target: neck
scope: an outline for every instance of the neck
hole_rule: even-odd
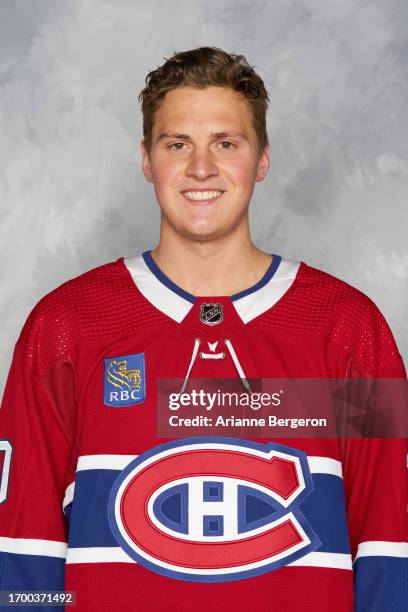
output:
[[[198,242],[170,232],[161,232],[159,244],[152,252],[152,257],[163,273],[184,290],[196,296],[223,296],[232,295],[250,287],[259,281],[265,273],[271,262],[271,256],[257,248],[251,241],[248,228],[237,235],[226,236],[206,242]]]

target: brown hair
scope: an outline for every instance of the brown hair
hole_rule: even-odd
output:
[[[211,86],[218,86],[227,87],[240,94],[246,99],[252,113],[253,125],[257,135],[260,153],[268,143],[268,137],[266,127],[266,115],[269,99],[268,93],[262,80],[243,55],[232,54],[215,47],[199,47],[191,50],[175,53],[156,69],[149,72],[145,80],[146,85],[139,95],[141,103],[143,116],[143,133],[145,146],[149,152],[152,144],[152,131],[156,112],[160,106],[167,92],[181,86],[188,86],[200,88]]]

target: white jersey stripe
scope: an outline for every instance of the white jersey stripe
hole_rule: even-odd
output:
[[[310,456],[308,459],[309,467],[312,474],[315,473],[331,474],[342,478],[342,465],[340,461],[331,458],[325,457],[314,456]]]
[[[297,566],[320,567],[339,569],[352,570],[351,554],[322,552],[312,552],[297,560],[289,564],[288,566]]]
[[[133,559],[124,552],[121,548],[113,547],[92,547],[90,548],[69,548],[67,554],[67,564],[88,563],[105,563],[109,562],[114,563],[137,563]],[[294,562],[290,563],[287,567],[296,567],[301,566],[330,568],[352,570],[351,556],[349,554],[314,552],[308,554]]]
[[[136,563],[121,547],[89,547],[85,548],[68,548],[66,562],[67,564],[88,563],[130,563],[134,564]]]
[[[100,455],[86,455],[78,457],[77,471],[99,469],[122,470],[134,459],[139,455],[114,455],[102,454]],[[328,457],[308,456],[308,462],[311,473],[320,473],[329,474],[342,477],[342,467],[340,461]]]
[[[34,555],[55,557],[62,558],[66,558],[67,543],[63,542],[48,540],[21,538],[16,538],[0,537],[0,550],[1,552],[25,555]]]
[[[79,456],[77,464],[77,471],[102,469],[117,470],[122,470],[134,459],[139,455],[112,455],[102,454],[100,455],[91,455]]]
[[[75,482],[73,482],[66,488],[65,495],[62,506],[63,506],[63,510],[65,513],[65,508],[73,501],[75,486]]]
[[[408,558],[408,542],[371,541],[359,543],[356,556],[354,561],[361,557],[374,556],[382,556],[404,558]]]

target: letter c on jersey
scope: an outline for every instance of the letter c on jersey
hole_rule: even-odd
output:
[[[120,546],[135,560],[148,569],[172,578],[188,581],[219,582],[237,580],[265,573],[286,565],[317,549],[322,544],[301,513],[299,506],[314,488],[305,454],[300,450],[273,443],[264,444],[233,438],[188,438],[156,446],[133,460],[117,478],[111,491],[108,510],[111,529]]]

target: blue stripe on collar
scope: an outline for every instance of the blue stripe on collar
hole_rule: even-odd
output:
[[[155,275],[158,280],[171,290],[183,298],[191,303],[195,303],[196,296],[182,289],[167,276],[161,270],[155,262],[151,254],[151,249],[142,253],[143,258],[150,271]],[[271,263],[262,278],[258,282],[247,289],[230,296],[231,301],[235,301],[257,291],[267,284],[272,278],[276,272],[282,260],[281,256],[273,254]]]
[[[281,256],[273,254],[271,263],[268,268],[263,277],[254,285],[247,289],[230,296],[230,300],[234,301],[246,296],[260,289],[268,283],[272,278],[276,272],[281,262],[282,258]]]
[[[150,271],[166,286],[181,297],[192,303],[196,302],[195,301],[195,296],[184,290],[177,285],[166,275],[162,272],[153,259],[151,254],[151,250],[142,253],[143,258]]]

